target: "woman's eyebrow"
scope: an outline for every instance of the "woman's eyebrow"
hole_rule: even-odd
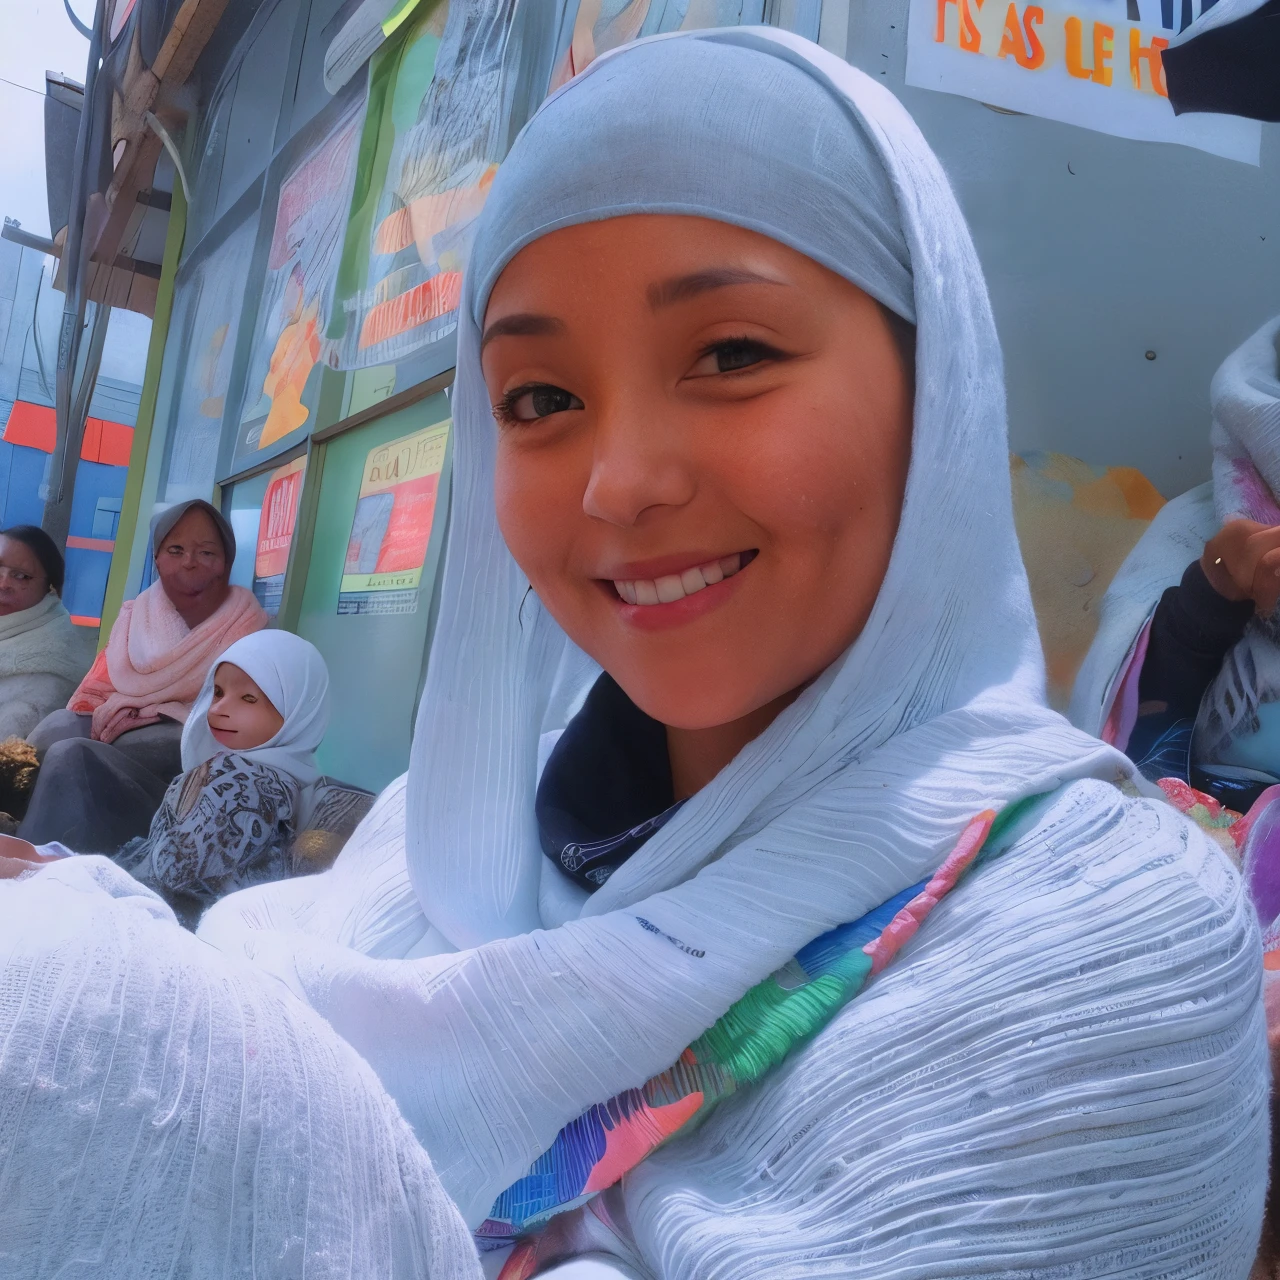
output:
[[[493,339],[504,336],[544,336],[564,333],[567,329],[563,322],[551,316],[529,313],[517,313],[497,320],[485,329],[480,345],[482,353],[485,346]]]
[[[656,311],[664,307],[688,300],[703,293],[720,288],[748,284],[760,284],[783,285],[784,281],[743,268],[724,267],[701,271],[670,279],[651,286],[647,289],[647,299],[651,308]]]

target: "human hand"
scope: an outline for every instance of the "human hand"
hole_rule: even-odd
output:
[[[1230,520],[1206,545],[1200,563],[1211,586],[1226,599],[1238,602],[1252,600],[1258,613],[1265,616],[1272,614],[1280,600],[1280,526],[1270,526],[1247,519]]]
[[[35,846],[14,836],[0,835],[0,880],[16,878],[23,873],[34,869],[49,862],[59,860],[53,855],[46,855],[39,853]]]

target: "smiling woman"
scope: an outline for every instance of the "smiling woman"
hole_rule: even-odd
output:
[[[1205,836],[1139,785],[1125,759],[1044,707],[1042,659],[1012,521],[1000,352],[976,255],[946,179],[909,117],[884,89],[812,45],[775,32],[740,30],[656,38],[603,57],[546,103],[513,144],[480,218],[459,313],[450,548],[407,782],[392,785],[329,873],[230,895],[207,911],[195,952],[158,908],[92,858],[33,870],[21,885],[0,881],[0,937],[19,991],[57,964],[59,992],[0,1003],[0,1085],[22,1104],[0,1112],[0,1145],[35,1154],[0,1166],[0,1196],[16,1226],[0,1243],[18,1270],[41,1277],[92,1251],[138,1270],[241,1273],[269,1256],[308,1276],[477,1276],[461,1223],[487,1248],[511,1246],[508,1279],[593,1250],[656,1280],[799,1276],[1241,1280],[1257,1243],[1265,1184],[1268,1081],[1257,927],[1236,875]],[[176,1176],[193,1187],[181,1245],[136,1223],[163,1223]],[[76,1200],[58,1194],[65,1168],[103,1170]]]

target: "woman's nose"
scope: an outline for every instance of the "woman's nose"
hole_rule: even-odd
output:
[[[681,507],[691,500],[697,487],[691,461],[680,447],[679,433],[661,412],[634,411],[620,410],[601,418],[594,433],[591,473],[584,493],[583,508],[588,516],[622,527],[633,526],[648,509],[662,507]]]

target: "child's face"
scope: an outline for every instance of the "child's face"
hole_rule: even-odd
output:
[[[236,665],[225,662],[219,665],[215,673],[214,697],[206,717],[212,734],[219,744],[231,750],[246,750],[261,746],[277,734],[283,725],[283,718],[272,703],[252,679]]]

